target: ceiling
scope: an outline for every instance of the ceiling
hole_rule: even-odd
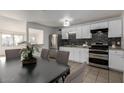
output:
[[[71,17],[73,20],[71,22],[72,25],[86,22],[101,20],[107,18],[116,17],[121,15],[123,11],[121,10],[0,10],[0,16],[2,16],[18,20],[32,22],[40,23],[40,24],[52,27],[61,27],[63,25],[62,22],[60,22],[61,19],[65,17]]]

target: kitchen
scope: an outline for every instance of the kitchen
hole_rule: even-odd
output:
[[[60,33],[62,34],[61,46],[60,44],[59,50],[64,51],[69,51],[70,53],[69,60],[73,62],[82,63],[86,62],[88,64],[97,67],[104,68],[110,70],[118,71],[119,72],[123,72],[124,70],[124,51],[122,47],[123,47],[123,40],[122,42],[123,36],[123,17],[115,17],[113,18],[109,18],[104,20],[96,21],[89,23],[88,23],[77,25],[66,27],[60,29]],[[97,50],[98,51],[94,53],[93,50]],[[95,35],[93,31],[97,31],[95,33]],[[95,53],[94,54],[94,55],[91,54]],[[105,52],[100,52],[103,51]]]
[[[68,39],[68,34],[66,33],[71,32],[75,32],[77,41],[79,44],[75,45],[70,45],[70,48],[68,44],[63,46],[64,47],[60,47],[60,50],[70,51],[70,60],[72,60],[78,62],[87,62],[88,64],[89,60],[89,47],[92,45],[89,43],[92,43],[92,36],[90,32],[90,30],[95,29],[101,29],[108,28],[108,36],[109,42],[108,40],[109,46],[109,50],[108,48],[109,54],[109,68],[115,69],[116,70],[123,71],[124,69],[124,67],[121,66],[124,66],[124,64],[122,60],[124,60],[124,52],[122,48],[121,47],[122,28],[122,22],[121,18],[118,18],[114,19],[107,19],[107,22],[106,20],[101,22],[102,21],[90,24],[84,24],[80,26],[74,26],[73,28],[73,26],[69,28],[66,28],[62,29],[62,37],[63,41],[69,40]],[[82,39],[84,41],[80,43],[80,41],[78,42],[78,39]],[[83,52],[80,55],[80,53],[82,50]],[[103,39],[105,39],[104,37]],[[83,57],[80,57],[81,56]],[[121,60],[118,60],[119,59]]]
[[[28,15],[24,17],[31,19],[27,22],[25,21],[20,23],[23,23],[19,25],[20,21],[18,22],[17,20],[10,18],[6,18],[6,16],[2,16],[1,19],[1,24],[2,24],[0,28],[6,30],[6,33],[10,31],[19,30],[17,29],[20,25],[21,29],[23,26],[26,38],[25,39],[31,43],[40,45],[39,50],[41,51],[44,49],[50,50],[46,56],[47,56],[49,60],[56,61],[57,57],[56,58],[57,54],[58,51],[67,52],[71,55],[67,56],[69,57],[69,62],[67,57],[66,63],[70,66],[70,71],[71,73],[80,67],[81,63],[83,64],[87,63],[86,66],[86,70],[85,78],[84,80],[80,79],[82,83],[122,83],[122,77],[124,70],[124,50],[123,52],[124,46],[124,37],[123,39],[124,33],[123,28],[124,16],[123,11],[118,11],[114,10],[114,11],[109,10],[111,11],[104,10],[106,11],[88,10],[89,11],[81,10],[58,10],[60,11],[55,10],[51,11],[47,10],[48,11],[42,11],[38,10],[36,11],[22,11],[22,15],[29,14]],[[15,43],[14,34],[14,33],[8,35],[13,39],[7,39],[7,42],[10,41]],[[44,17],[46,18],[38,18],[37,15],[42,15],[40,14],[43,13],[48,17],[47,19],[45,15]],[[9,9],[7,13],[7,11],[0,11],[1,15],[5,13],[7,16],[9,13]],[[4,54],[1,54],[1,57],[5,57],[5,51],[3,50]],[[4,38],[2,38],[4,36],[2,32],[1,38],[2,43]],[[39,56],[40,56],[41,52],[39,52],[34,55]],[[16,14],[21,11],[12,11]],[[15,27],[15,25],[13,25],[14,23],[18,24],[18,27]],[[43,22],[42,24],[42,19],[45,19],[45,23]],[[61,54],[60,58],[65,60]],[[16,45],[12,44],[12,48],[16,47],[14,46]],[[30,14],[31,13],[36,15],[36,16],[31,15]],[[1,66],[3,64],[2,60],[1,62]],[[33,20],[32,22],[32,17],[29,16],[33,16]],[[35,32],[39,32],[36,34],[35,36]],[[14,27],[10,29],[9,27]],[[50,21],[50,19],[52,20],[54,21]],[[40,20],[40,22],[38,21],[36,20]],[[68,16],[64,16],[67,15],[68,13]],[[2,29],[1,32],[3,31]],[[6,38],[8,37],[7,35]],[[82,72],[84,71],[83,69]],[[109,78],[111,77],[112,79]]]

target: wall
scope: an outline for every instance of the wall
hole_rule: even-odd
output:
[[[2,16],[0,16],[0,36],[2,32],[3,33],[7,33],[14,34],[12,33],[19,34],[24,34],[25,36],[26,32],[26,22],[24,21],[17,20],[10,18]],[[5,55],[5,49],[9,49],[22,48],[22,46],[7,47],[1,47],[1,39],[0,41],[0,55]],[[25,37],[26,39],[26,36]]]
[[[27,36],[28,32],[28,29],[31,28],[42,30],[44,31],[44,45],[43,43],[42,47],[47,48],[49,48],[49,34],[54,33],[56,33],[58,29],[57,28],[53,28],[42,25],[37,23],[31,22],[22,21],[13,19],[11,18],[0,16],[0,32],[9,33],[14,33],[12,32],[17,33],[25,33],[26,36],[24,37],[26,38],[25,41],[27,39],[28,41],[28,34]],[[1,45],[0,46],[0,55],[5,55],[5,51],[4,53],[5,48],[1,48]],[[8,47],[9,49],[12,48],[21,48],[19,47]],[[1,39],[0,42],[1,43]]]
[[[123,32],[122,37],[122,47],[124,50],[124,13],[122,13],[122,21],[123,19],[122,24],[123,25],[122,27],[123,31],[122,29]]]
[[[27,31],[30,27],[31,28],[42,30],[44,31],[44,45],[43,43],[42,48],[49,48],[49,34],[56,33],[57,33],[58,28],[57,30],[57,28],[48,27],[34,22],[28,22],[27,25]]]

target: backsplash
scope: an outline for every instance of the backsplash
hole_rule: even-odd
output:
[[[109,46],[113,46],[111,45],[115,43],[115,45],[121,47],[121,37],[116,37],[114,38],[109,38],[108,41]]]
[[[89,46],[94,42],[92,39],[75,39],[71,40],[67,39],[62,39],[61,42],[61,46],[68,45],[82,45],[86,42],[87,42]],[[102,41],[106,43],[108,43],[109,46],[111,46],[113,45],[111,44],[115,42],[116,46],[120,46],[119,47],[121,46],[121,37],[116,37],[112,38],[104,39],[106,38],[99,38],[104,40],[102,40]],[[120,44],[116,44],[119,42]],[[100,41],[101,41],[101,40],[97,40]]]
[[[63,39],[61,44],[63,45],[61,46],[68,45],[82,45],[86,42],[89,44],[87,45],[91,45],[92,40],[90,39],[78,39],[68,40],[70,39],[66,40],[68,39]]]
[[[96,33],[92,33],[92,43],[97,43],[102,42],[104,44],[108,44],[108,32],[97,31]]]

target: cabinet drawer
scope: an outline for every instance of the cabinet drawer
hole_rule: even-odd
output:
[[[122,50],[109,50],[109,54],[112,55],[124,56],[124,51]]]

